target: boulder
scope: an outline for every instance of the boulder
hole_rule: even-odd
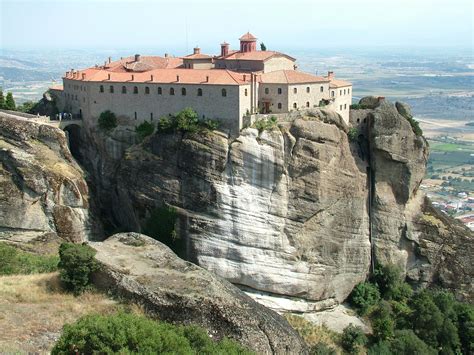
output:
[[[408,104],[400,102],[396,102],[395,105],[396,108],[399,114],[408,119],[413,117],[410,106]]]
[[[103,242],[94,242],[89,244],[97,251],[96,258],[102,267],[93,276],[93,282],[99,288],[142,305],[150,316],[166,321],[182,324],[196,324],[204,327],[212,338],[217,339],[228,337],[259,353],[266,354],[303,354],[307,352],[304,342],[283,317],[252,300],[230,283],[193,264],[180,259],[165,245],[147,236],[135,233],[120,233],[110,237]]]

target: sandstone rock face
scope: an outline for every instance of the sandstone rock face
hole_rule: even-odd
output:
[[[62,131],[51,126],[34,123],[18,117],[0,113],[0,239],[15,243],[25,243],[49,240],[65,240],[79,242],[86,240],[89,234],[88,190],[81,168],[75,163],[68,149],[65,136]]]
[[[94,282],[98,287],[143,305],[148,314],[161,320],[184,324],[197,324],[204,327],[214,339],[228,337],[261,354],[307,354],[304,342],[283,317],[253,301],[233,285],[195,265],[180,259],[166,246],[146,236],[135,233],[124,233],[114,235],[103,242],[89,243],[97,251],[96,258],[102,266],[94,276]]]

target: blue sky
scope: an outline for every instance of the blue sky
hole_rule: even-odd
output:
[[[454,47],[473,48],[473,26],[474,10],[471,0],[409,0],[353,0],[325,1],[313,0],[262,0],[149,1],[115,0],[64,0],[60,1],[32,0],[0,0],[0,47],[20,49],[39,48],[138,49],[142,48],[167,49],[180,53],[189,52],[194,45],[200,45],[205,52],[217,53],[219,43],[225,40],[237,48],[239,36],[248,30],[253,33],[270,48],[291,49],[339,47],[355,48],[360,47]]]

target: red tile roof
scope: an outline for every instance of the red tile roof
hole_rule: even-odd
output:
[[[280,70],[261,74],[260,78],[260,82],[265,83],[291,84],[316,83],[314,82],[320,83],[326,82],[330,81],[326,78],[303,72],[292,70]]]
[[[189,69],[172,68],[168,69],[156,69],[141,73],[110,72],[101,68],[90,68],[78,72],[75,76],[70,75],[64,78],[73,80],[94,82],[145,83],[182,84],[200,84],[204,85],[208,84],[221,85],[240,85],[249,83],[251,75],[239,73],[224,69],[201,69],[197,70]],[[153,80],[150,79],[153,75]]]
[[[197,54],[191,54],[184,57],[183,59],[211,59],[214,57],[204,54],[199,53]]]
[[[134,71],[141,72],[154,69],[173,68],[180,67],[183,63],[182,58],[174,57],[146,56],[140,56],[140,61],[135,61],[135,59],[132,55],[131,57],[127,57],[117,61],[107,64],[107,70],[114,72],[119,72]]]
[[[352,86],[352,83],[342,80],[335,79],[331,79],[330,82],[330,88],[336,88],[343,87]]]
[[[239,39],[241,41],[256,41],[257,39],[256,37],[249,32],[245,33],[247,34],[242,35]]]
[[[233,60],[252,60],[265,61],[271,58],[276,57],[285,57],[293,61],[296,61],[296,59],[285,54],[279,52],[273,51],[254,51],[248,52],[232,51],[225,57],[221,57],[218,59]]]

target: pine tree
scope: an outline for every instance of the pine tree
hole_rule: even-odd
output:
[[[6,110],[15,110],[16,108],[15,102],[13,96],[11,92],[8,92],[6,96],[5,105],[4,105]]]
[[[3,93],[2,89],[1,91],[0,89],[0,109],[4,109],[5,107],[5,99]]]
[[[266,51],[267,49],[264,43],[263,42],[261,43],[260,44],[261,51]]]

